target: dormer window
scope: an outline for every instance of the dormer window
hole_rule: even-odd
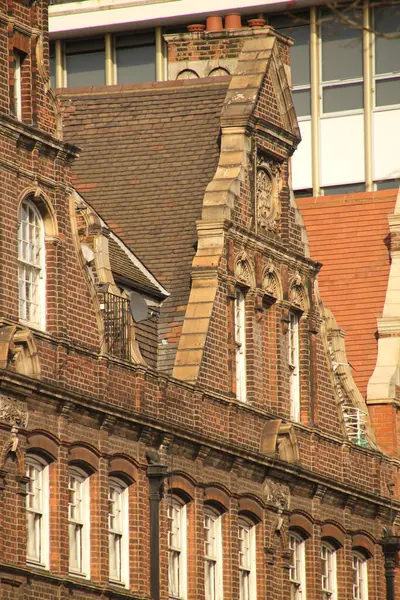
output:
[[[19,316],[20,320],[35,328],[44,329],[45,323],[45,246],[44,225],[42,217],[38,209],[29,198],[22,202],[19,212],[18,247],[18,270],[19,292]]]

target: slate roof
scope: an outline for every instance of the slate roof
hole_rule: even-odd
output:
[[[196,240],[196,220],[200,218],[204,191],[216,171],[219,154],[220,115],[230,77],[214,78],[99,88],[77,88],[57,91],[62,103],[65,140],[71,140],[83,150],[73,167],[73,185],[101,215],[110,227],[134,252],[171,294],[162,307],[160,318],[160,336],[167,340],[159,367],[171,371],[190,289],[190,275]]]
[[[394,213],[397,194],[397,189],[369,193],[296,199],[305,222],[309,240],[311,257],[324,263],[318,278],[321,296],[325,305],[332,310],[340,328],[346,331],[345,341],[348,360],[353,368],[353,377],[362,394],[366,397],[367,385],[375,367],[377,355],[377,318],[382,316],[388,282],[390,262],[388,242],[389,237],[388,215]]]

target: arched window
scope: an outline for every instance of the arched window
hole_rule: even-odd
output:
[[[297,533],[291,532],[289,535],[289,548],[291,552],[291,558],[289,574],[291,585],[291,600],[305,600],[306,596],[306,576],[305,553],[305,539]]]
[[[222,599],[223,579],[222,550],[222,537],[221,514],[213,508],[206,506],[204,510],[204,545],[205,567],[205,600],[218,600]]]
[[[170,498],[168,502],[168,544],[169,558],[168,567],[169,589],[169,596],[175,598],[186,599],[187,595],[187,546],[186,542],[187,536],[187,512],[186,505],[176,498]]]
[[[238,523],[239,554],[240,600],[251,600],[256,597],[256,530],[254,522],[249,519],[241,516]]]
[[[109,504],[108,513],[109,541],[109,579],[112,582],[129,586],[129,525],[128,488],[126,484],[121,480],[115,477],[109,477],[109,489],[108,500]]]
[[[26,456],[26,474],[29,479],[27,486],[26,506],[27,522],[27,563],[34,565],[49,568],[49,466],[47,462],[39,456],[34,454]]]
[[[337,600],[337,577],[336,554],[336,550],[332,545],[327,542],[323,541],[321,545],[321,562],[322,584],[322,596],[323,600]]]
[[[69,570],[71,574],[78,575],[88,578],[90,577],[90,497],[89,474],[82,469],[76,466],[70,466],[68,476],[68,486],[69,498],[68,511],[69,533]]]
[[[367,560],[366,556],[360,553],[361,552],[354,551],[352,555],[353,586],[353,600],[368,600],[368,583]]]
[[[18,275],[19,287],[19,316],[21,320],[34,327],[44,329],[45,325],[45,248],[44,225],[42,217],[38,209],[29,198],[22,202],[19,212],[18,247],[18,263],[19,271]]]

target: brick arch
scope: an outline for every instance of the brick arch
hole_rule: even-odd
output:
[[[55,437],[50,434],[46,432],[39,431],[35,431],[30,433],[28,437],[28,444],[27,451],[38,451],[42,453],[51,458],[51,460],[56,460],[58,456],[58,452],[60,443]]]
[[[216,506],[224,511],[229,510],[230,498],[227,492],[220,487],[215,485],[210,485],[205,487],[204,492],[204,503],[212,505],[218,505]]]
[[[127,458],[121,455],[115,455],[109,458],[109,470],[108,468],[109,475],[117,475],[130,484],[138,480],[137,467],[129,458]]]
[[[238,509],[239,513],[250,517],[256,522],[261,522],[263,519],[263,506],[261,501],[257,499],[246,496],[239,497],[239,507]]]
[[[321,527],[321,538],[330,541],[335,548],[343,547],[345,542],[345,534],[343,530],[337,525],[332,523],[324,523]]]
[[[313,532],[313,523],[311,519],[308,515],[297,513],[295,513],[290,516],[289,521],[289,529],[297,531],[306,538],[311,537]]]
[[[83,463],[88,466],[91,471],[98,471],[99,461],[99,457],[98,452],[87,445],[82,443],[77,443],[70,446],[69,451],[69,463],[76,464]]]
[[[167,488],[169,493],[173,493],[183,497],[186,501],[193,500],[195,496],[196,483],[189,475],[182,473],[171,473],[167,480]]]
[[[374,549],[375,543],[373,539],[367,534],[362,532],[356,532],[352,537],[352,546],[353,550],[359,550],[365,554],[369,558],[374,555]]]

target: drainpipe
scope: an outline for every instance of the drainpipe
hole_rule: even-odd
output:
[[[387,535],[382,539],[383,545],[386,586],[386,600],[395,600],[395,574],[397,554],[400,550],[400,536],[396,536],[392,535],[391,531],[388,527]]]
[[[147,476],[149,480],[150,518],[150,580],[151,596],[153,600],[160,600],[160,568],[159,545],[159,505],[163,495],[163,479],[167,476],[168,466],[160,464],[160,458],[157,452],[151,450],[146,453],[146,457],[149,463],[147,470]]]

